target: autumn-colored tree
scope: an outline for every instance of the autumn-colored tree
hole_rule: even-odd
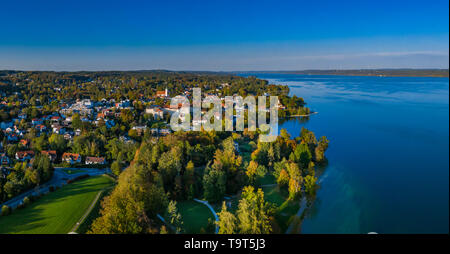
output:
[[[237,213],[239,233],[246,234],[269,234],[272,230],[271,225],[269,217],[269,205],[264,199],[264,193],[260,188],[255,192],[253,185],[244,187],[242,192],[241,199],[239,202]]]
[[[284,169],[282,169],[280,173],[278,178],[277,179],[277,183],[279,187],[283,187],[287,185],[289,182],[289,176],[288,172]]]
[[[216,224],[219,228],[218,234],[231,234],[236,233],[237,227],[237,220],[234,214],[228,211],[227,208],[225,201],[222,205],[222,211],[217,214],[219,218],[219,219],[216,223]]]

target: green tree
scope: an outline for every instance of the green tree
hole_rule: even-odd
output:
[[[246,234],[269,234],[272,230],[270,222],[269,213],[269,207],[268,203],[264,201],[264,195],[263,190],[259,189],[255,192],[253,186],[246,186],[243,190],[239,203],[237,213],[239,233]]]
[[[277,179],[277,183],[279,187],[283,187],[287,185],[288,185],[289,181],[289,176],[288,172],[284,169],[282,169],[282,171],[280,173],[278,178]]]
[[[168,222],[175,228],[176,233],[181,233],[182,231],[182,229],[183,223],[181,215],[178,211],[177,206],[176,207],[177,203],[176,201],[170,201],[167,208],[166,214],[166,218],[168,218]]]
[[[205,199],[211,202],[216,202],[220,201],[223,197],[225,193],[226,189],[226,176],[224,172],[216,169],[208,169],[203,178],[204,196]]]
[[[222,211],[217,214],[219,218],[219,219],[216,223],[216,224],[219,228],[218,234],[231,234],[236,233],[237,229],[237,220],[234,214],[228,211],[227,208],[225,201],[222,205]]]
[[[74,113],[76,114],[72,115],[72,127],[75,129],[81,129],[83,125],[81,119],[80,115],[78,113]]]
[[[1,210],[1,214],[2,216],[6,216],[10,214],[11,212],[11,208],[9,206],[5,205],[3,205]]]
[[[119,176],[121,171],[121,164],[120,162],[116,160],[117,161],[114,161],[111,165],[111,170],[114,175]]]
[[[55,150],[60,154],[64,152],[67,146],[67,143],[63,136],[58,134],[52,134],[49,139],[49,144],[51,149],[54,150]]]
[[[309,195],[311,196],[315,194],[318,186],[317,185],[317,178],[311,175],[307,175],[304,179],[305,192]]]

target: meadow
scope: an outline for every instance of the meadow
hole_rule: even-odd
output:
[[[12,214],[0,217],[0,234],[64,234],[69,232],[86,211],[98,193],[100,191],[112,185],[113,181],[110,178],[103,176],[92,177],[69,184],[53,192],[43,196],[25,208],[14,210]]]

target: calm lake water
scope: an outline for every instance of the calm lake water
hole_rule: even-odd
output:
[[[298,136],[302,125],[313,131],[317,137],[324,135],[330,140],[330,146],[326,154],[329,164],[320,180],[320,188],[311,212],[302,224],[302,233],[366,233],[374,231],[380,233],[449,233],[449,78],[379,77],[315,76],[284,74],[251,74],[272,83],[289,85],[291,94],[303,97],[310,108],[319,113],[311,116],[306,123],[293,119],[283,123],[279,128],[286,128],[291,135]]]

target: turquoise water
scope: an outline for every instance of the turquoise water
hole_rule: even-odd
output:
[[[326,135],[331,143],[326,154],[329,164],[320,180],[320,186],[314,206],[302,225],[302,233],[366,233],[374,231],[380,233],[449,233],[449,78],[379,77],[319,76],[310,76],[286,74],[258,74],[257,77],[268,80],[272,83],[289,85],[291,93],[304,98],[310,108],[319,113],[311,116],[306,123],[295,119],[282,123],[280,128],[286,128],[291,135],[298,135],[302,125],[313,131],[319,136]]]

